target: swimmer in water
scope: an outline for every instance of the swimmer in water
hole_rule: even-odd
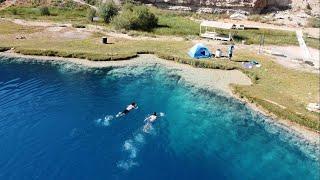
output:
[[[136,109],[137,109],[138,106],[137,105],[135,102],[133,102],[129,105],[128,105],[124,111],[118,113],[116,116],[117,117],[123,116],[129,113],[131,110]]]
[[[147,123],[153,123],[157,118],[158,117],[156,112],[154,112],[154,113],[145,119],[144,121],[147,121]]]
[[[149,133],[152,128],[152,123],[156,121],[157,117],[158,117],[156,112],[154,112],[154,113],[145,119],[144,121],[147,121],[143,128],[143,130],[145,133]]]

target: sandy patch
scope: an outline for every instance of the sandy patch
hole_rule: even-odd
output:
[[[91,33],[80,29],[68,29],[68,31],[63,32],[59,33],[59,35],[61,38],[68,39],[85,39],[89,37],[90,35],[91,37]]]
[[[305,63],[303,59],[303,53],[300,47],[296,46],[267,46],[266,48],[265,46],[265,51],[269,53],[277,54],[280,56],[273,56],[276,62],[284,66],[285,67],[298,70],[307,71],[305,72],[319,73],[319,70],[315,68],[319,63],[319,51],[315,49],[311,48],[308,48],[311,56],[310,62],[313,62],[315,66],[311,66],[311,65]],[[286,57],[284,57],[280,55],[284,55]]]
[[[61,27],[57,26],[58,27],[50,27],[46,28],[47,31],[54,32],[58,32],[63,30],[64,28],[65,30],[65,27]]]

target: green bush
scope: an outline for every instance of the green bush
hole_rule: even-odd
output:
[[[4,2],[6,0],[0,0],[0,3]]]
[[[87,11],[87,19],[91,22],[93,22],[93,19],[96,15],[96,10],[91,8],[90,7]]]
[[[39,8],[40,12],[40,15],[43,16],[49,16],[50,14],[50,12],[48,7],[44,6],[45,7],[41,7]]]
[[[158,19],[146,6],[142,5],[137,6],[137,5],[130,4],[126,4],[123,9],[123,11],[120,15],[113,19],[112,23],[115,27],[116,29],[137,30],[149,31],[156,27],[158,23]]]
[[[109,23],[112,19],[113,17],[117,15],[119,10],[118,11],[118,7],[115,4],[114,2],[108,2],[110,3],[100,5],[99,9],[99,13],[100,17],[105,21],[103,22]]]

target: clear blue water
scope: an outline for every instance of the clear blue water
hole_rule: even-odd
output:
[[[312,157],[312,152],[293,135],[271,123],[268,119],[254,112],[235,100],[221,95],[197,89],[188,85],[172,72],[159,66],[115,69],[87,69],[68,64],[44,64],[15,62],[0,63],[0,179],[42,179],[91,179],[151,179],[155,180],[172,179],[319,179],[319,162]],[[141,129],[145,117],[153,111],[165,113],[153,126],[151,133],[144,133]],[[110,118],[132,101],[136,101],[140,107],[121,118]]]

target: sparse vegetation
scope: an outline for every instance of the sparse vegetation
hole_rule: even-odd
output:
[[[315,17],[310,17],[312,18],[308,18],[308,22],[307,26],[310,27],[316,28],[320,28],[320,19]]]
[[[19,32],[21,34],[27,34],[37,32],[41,30],[43,28],[39,27],[34,27],[32,28],[20,25],[10,22],[1,22],[0,20],[0,35],[8,35],[13,34]],[[0,40],[1,42],[1,38]]]
[[[250,15],[248,18],[249,21],[253,21],[258,22],[262,21],[264,19],[260,16],[262,15]]]
[[[306,38],[304,38],[307,45],[307,46],[315,48],[320,50],[320,39],[308,37]]]

